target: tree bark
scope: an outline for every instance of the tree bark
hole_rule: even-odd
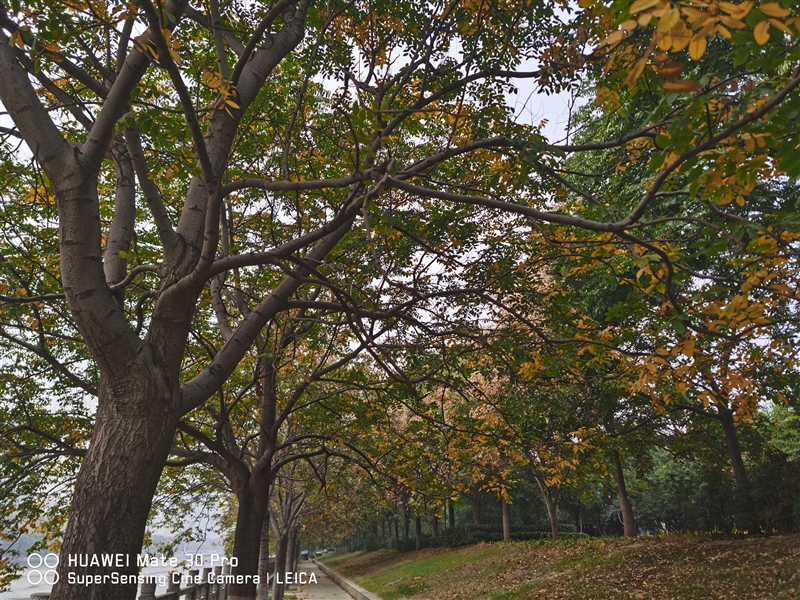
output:
[[[296,568],[296,559],[297,549],[296,545],[297,539],[297,533],[293,530],[288,533],[287,532],[288,538],[286,560],[286,571],[290,572],[294,572]]]
[[[406,505],[404,508],[404,540],[408,540],[410,537],[410,514]]]
[[[613,459],[615,470],[615,477],[617,485],[624,530],[624,536],[629,537],[637,537],[637,531],[634,518],[634,514],[628,496],[621,459],[618,451],[614,449]]]
[[[234,538],[234,549],[233,554],[238,560],[238,564],[232,570],[232,575],[248,575],[253,576],[259,574],[262,534],[268,497],[268,481],[258,481],[262,478],[252,474],[246,485],[235,491],[239,505]],[[257,596],[257,585],[253,583],[234,584],[229,587],[228,600],[255,600]]]
[[[432,537],[436,538],[437,536],[438,538],[439,528],[439,517],[437,516],[433,516],[431,521]]]
[[[275,565],[275,576],[273,580],[273,600],[282,600],[284,595],[285,585],[284,581],[287,561],[288,539],[288,531],[279,536],[277,542]],[[239,600],[230,597],[227,600]]]
[[[269,588],[270,566],[269,562],[270,554],[269,542],[270,522],[267,508],[262,522],[258,572],[260,580],[257,591],[257,596],[258,600],[267,600],[269,595]]]
[[[502,511],[502,520],[503,538],[504,542],[511,542],[510,533],[509,504],[503,499],[501,499]]]
[[[76,481],[70,518],[65,532],[61,556],[84,554],[120,554],[129,557],[130,567],[99,566],[82,568],[70,567],[67,560],[62,560],[58,568],[59,578],[52,591],[52,598],[62,600],[99,600],[108,599],[131,600],[135,598],[137,586],[102,583],[88,587],[67,584],[67,572],[74,571],[79,575],[110,576],[113,571],[128,575],[137,574],[136,556],[140,553],[146,524],[154,493],[169,452],[178,418],[176,411],[178,391],[177,381],[164,375],[157,364],[147,364],[148,360],[143,357],[129,366],[127,377],[119,377],[112,382],[101,375],[97,416],[92,439]],[[133,409],[139,417],[130,419]],[[149,356],[150,352],[146,350],[141,354]]]
[[[553,540],[557,540],[559,536],[559,527],[557,503],[557,499],[539,477],[535,477],[536,481],[539,487],[545,501],[551,526],[551,536]]]
[[[455,523],[454,504],[451,498],[450,500],[449,498],[448,503],[449,526],[451,528],[455,527]]]
[[[422,525],[421,516],[417,515],[415,519],[415,544],[416,550],[422,550]]]
[[[745,531],[753,531],[757,526],[754,504],[750,492],[749,480],[746,468],[744,464],[732,411],[725,407],[717,405],[717,408],[720,422],[723,430],[727,448],[737,486],[741,504],[741,509],[736,519],[738,528]]]

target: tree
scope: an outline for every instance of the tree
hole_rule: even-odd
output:
[[[49,3],[2,6],[0,41],[0,98],[14,125],[3,133],[23,139],[33,156],[28,169],[41,169],[45,177],[36,201],[58,207],[58,271],[32,261],[29,276],[39,293],[8,296],[4,302],[46,314],[33,328],[39,338],[30,344],[24,331],[11,342],[45,358],[71,385],[97,392],[97,411],[90,444],[77,479],[62,551],[68,553],[116,552],[138,554],[150,504],[180,418],[207,400],[234,370],[265,324],[280,311],[388,184],[428,172],[450,158],[497,145],[467,134],[475,113],[501,114],[490,106],[518,63],[516,46],[528,47],[535,29],[545,32],[552,9],[519,4],[501,15],[475,15],[467,6],[365,5],[281,1],[241,11],[234,3],[200,12],[181,1],[162,4],[144,0],[137,5],[68,3],[57,7]],[[191,338],[209,318],[197,301],[210,289],[216,303],[226,274],[234,279],[230,296],[240,309],[235,329],[221,328],[211,343],[218,349],[210,361],[186,364]],[[136,590],[97,585],[83,591],[68,587],[63,576],[53,591],[53,598],[132,598]],[[271,291],[242,289],[248,268],[267,266],[275,274]],[[59,361],[65,331],[89,366]],[[446,54],[456,38],[466,51],[459,60]],[[318,77],[337,82],[337,93],[326,93]],[[520,23],[511,39],[504,33],[507,18]],[[28,239],[18,253],[38,255]],[[397,66],[394,56],[405,51],[410,61]],[[394,36],[398,23],[410,23],[401,37]],[[109,568],[97,567],[86,574],[105,575]],[[155,278],[132,285],[141,273]],[[370,35],[364,35],[363,23],[374,23]],[[354,52],[366,69],[353,65]]]

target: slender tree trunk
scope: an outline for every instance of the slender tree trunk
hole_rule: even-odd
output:
[[[286,566],[285,570],[292,573],[296,570],[297,540],[298,535],[297,532],[292,532],[286,535],[288,535]]]
[[[511,542],[510,533],[509,506],[505,500],[501,498],[502,512],[502,520],[503,538],[504,542]]]
[[[449,498],[448,503],[449,526],[451,528],[455,527],[455,523],[454,504],[451,498],[450,500]]]
[[[634,518],[634,514],[630,503],[624,477],[624,472],[618,450],[614,450],[613,459],[615,470],[615,475],[618,491],[620,507],[623,521],[624,533],[625,537],[637,537],[637,531]]]
[[[90,445],[77,477],[70,516],[61,550],[62,558],[69,555],[120,554],[128,557],[130,566],[121,568],[113,566],[70,567],[67,560],[62,560],[58,568],[59,578],[51,593],[52,600],[134,600],[138,586],[107,582],[89,586],[69,585],[66,573],[73,571],[82,576],[110,576],[114,572],[126,575],[137,575],[136,558],[141,550],[145,528],[154,493],[170,448],[179,416],[173,407],[177,406],[178,381],[169,382],[169,378],[157,376],[161,369],[136,361],[128,366],[129,376],[119,376],[112,382],[101,375],[97,416]],[[137,417],[130,419],[134,406]]]
[[[579,504],[574,510],[573,515],[574,520],[579,533],[583,533],[581,515],[581,508]]]
[[[431,526],[432,531],[432,535],[434,538],[438,537],[439,529],[439,517],[437,516],[433,516]]]
[[[557,540],[559,536],[559,524],[558,517],[557,500],[548,488],[544,484],[539,477],[535,477],[536,481],[539,487],[545,501],[551,526],[551,535],[553,540]]]
[[[407,505],[404,509],[404,540],[408,540],[410,537],[410,516]]]
[[[269,580],[270,574],[269,561],[270,555],[269,544],[270,522],[268,512],[265,512],[262,525],[259,558],[258,574],[260,580],[257,591],[257,596],[258,600],[267,600],[269,595]]]
[[[399,543],[400,539],[399,530],[399,520],[397,516],[395,516],[394,519],[395,541],[396,548],[399,550]]]
[[[475,485],[470,492],[464,494],[471,504],[473,508],[473,520],[474,524],[479,525],[482,523],[482,501],[483,495]]]
[[[735,478],[742,507],[741,511],[737,518],[737,526],[743,530],[752,531],[757,527],[754,504],[751,497],[748,476],[744,463],[733,416],[733,412],[725,407],[717,406],[719,419],[722,426],[729,456]]]
[[[422,525],[421,516],[417,515],[415,518],[415,544],[416,550],[422,550]]]
[[[285,587],[285,576],[287,560],[287,553],[289,540],[287,531],[282,534],[278,536],[275,563],[275,576],[273,580],[273,600],[282,600],[284,595]]]

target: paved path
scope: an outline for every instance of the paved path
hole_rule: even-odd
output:
[[[301,561],[298,566],[297,571],[305,571],[310,574],[313,570],[317,580],[317,584],[311,583],[294,587],[290,593],[295,593],[300,600],[353,600],[352,597],[327,576],[322,571],[316,564],[310,561]]]

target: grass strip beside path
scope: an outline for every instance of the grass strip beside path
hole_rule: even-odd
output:
[[[800,596],[800,535],[768,536],[692,536],[675,535],[635,540],[616,538],[577,540],[554,543],[523,542],[506,544],[483,544],[450,550],[432,549],[406,553],[388,552],[353,553],[326,557],[324,563],[386,600],[434,600],[479,599],[506,600],[539,598],[573,600],[617,600],[628,598],[656,600],[797,600]]]

